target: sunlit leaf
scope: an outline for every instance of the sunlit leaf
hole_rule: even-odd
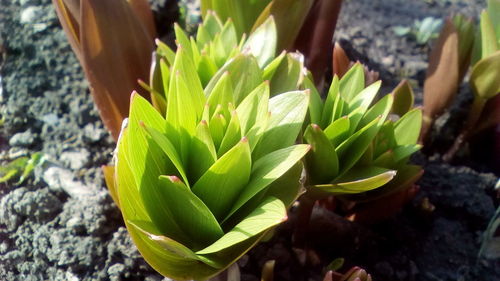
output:
[[[337,174],[339,169],[339,162],[335,148],[325,134],[318,125],[313,124],[307,128],[304,134],[305,141],[310,144],[312,149],[306,158],[306,167],[307,167],[313,183],[331,182]]]
[[[251,167],[251,157],[250,148],[246,139],[242,139],[239,143],[230,150],[215,162],[207,171],[196,183],[191,190],[207,205],[218,220],[222,220],[226,216],[234,201],[246,185],[250,177]]]

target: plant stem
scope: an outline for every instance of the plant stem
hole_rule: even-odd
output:
[[[307,192],[299,198],[298,215],[297,220],[294,231],[293,237],[293,241],[294,247],[299,248],[304,248],[307,234],[307,230],[309,225],[309,223],[313,208],[315,204],[316,200],[310,197],[308,192]]]
[[[443,157],[443,161],[449,162],[454,156],[461,146],[463,142],[467,139],[478,121],[480,117],[484,107],[487,100],[477,96],[475,96],[472,106],[467,119],[463,128],[459,136],[455,140],[454,144],[451,147]]]

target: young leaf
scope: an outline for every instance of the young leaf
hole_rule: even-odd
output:
[[[351,113],[354,109],[359,108],[363,108],[365,112],[366,111],[372,102],[379,90],[381,86],[381,81],[379,80],[360,91],[349,103],[349,110]]]
[[[396,175],[396,171],[373,166],[356,169],[352,169],[343,176],[335,180],[333,184],[315,185],[310,187],[310,188],[319,190],[327,193],[336,195],[360,193],[375,189],[387,183]]]
[[[324,132],[326,136],[333,146],[334,147],[336,147],[345,140],[346,140],[349,135],[350,129],[350,122],[349,117],[345,116],[336,120],[327,127],[324,131]]]
[[[217,158],[216,151],[210,132],[207,122],[203,120],[197,125],[196,133],[193,137],[191,141],[190,150],[190,155],[188,164],[189,178],[190,182],[194,183],[213,165]]]
[[[214,144],[217,149],[219,148],[225,133],[227,122],[222,114],[214,114],[214,116],[210,119],[209,126],[210,131],[213,141]]]
[[[338,99],[340,98],[339,93],[339,89],[340,83],[338,76],[334,76],[327,95],[323,109],[321,120],[321,125],[323,128],[327,127],[335,120],[339,117],[342,112],[341,111],[339,115],[338,109],[333,106],[339,105]]]
[[[420,130],[422,121],[422,114],[421,110],[417,108],[412,110],[407,113],[396,122],[394,126],[394,134],[397,145],[412,145],[416,143],[420,134]]]
[[[189,183],[185,172],[183,167],[183,163],[180,157],[175,148],[169,140],[167,136],[161,133],[153,128],[143,125],[143,127],[155,142],[163,151],[167,155],[169,159],[173,164],[186,184],[189,186]]]
[[[248,39],[243,47],[244,49],[248,48],[252,54],[256,57],[260,67],[262,68],[268,64],[275,56],[276,51],[277,39],[276,26],[273,17],[269,17],[266,21],[253,32],[249,35]]]
[[[292,0],[272,0],[269,4],[261,13],[255,22],[253,29],[254,30],[264,22],[271,15],[273,15],[276,22],[278,38],[278,50],[282,50],[291,48],[296,39],[305,20],[315,0],[304,0],[300,1]]]
[[[323,108],[323,102],[319,93],[314,84],[312,80],[312,77],[309,72],[309,76],[304,77],[303,89],[310,89],[309,115],[311,124],[312,123],[319,124],[321,124],[321,119]]]
[[[373,139],[375,137],[381,126],[378,118],[377,118],[351,136],[337,147],[336,150],[341,164],[340,171],[341,175],[350,169],[356,163],[366,150],[369,144]]]
[[[357,63],[341,78],[339,88],[340,94],[347,103],[350,103],[358,93],[362,91],[365,86],[364,71],[363,66],[359,63]]]
[[[251,179],[239,197],[238,197],[227,216],[225,217],[224,222],[228,219],[252,198],[282,176],[298,162],[309,151],[310,147],[309,145],[296,145],[278,150],[268,154],[255,162],[252,168]]]
[[[363,127],[375,119],[375,118],[380,117],[380,122],[384,123],[387,117],[390,112],[391,108],[393,108],[394,95],[392,94],[388,94],[381,99],[366,112],[361,120],[358,125],[358,129]]]
[[[216,106],[221,105],[219,106],[226,107],[230,103],[234,103],[233,96],[233,90],[232,83],[229,72],[225,72],[215,85],[214,88],[209,96],[207,102],[210,107],[210,114],[214,113]]]
[[[278,199],[273,197],[269,197],[247,217],[233,228],[232,230],[227,233],[214,243],[206,248],[196,252],[199,255],[205,255],[219,252],[223,250],[260,234],[274,226],[286,220],[286,209],[283,203]]]
[[[232,113],[231,111],[231,119],[227,127],[225,134],[223,138],[217,154],[219,158],[220,157],[225,154],[228,150],[238,143],[238,142],[242,137],[242,133],[240,126],[240,121],[236,112],[237,111],[233,111]]]
[[[244,138],[235,146],[214,163],[192,188],[193,192],[207,205],[218,220],[221,221],[228,213],[234,201],[248,182],[251,170],[251,155],[248,141]]]
[[[412,108],[413,108],[414,95],[411,87],[407,80],[402,80],[396,87],[392,92],[394,97],[394,101],[390,112],[399,116],[402,116]]]
[[[309,99],[309,94],[307,90],[305,91],[297,91],[285,93],[271,98],[269,102],[269,107],[271,110],[271,118],[269,122],[267,130],[262,137],[259,143],[255,148],[253,152],[254,159],[258,159],[270,152],[292,145],[295,141],[302,126],[303,121],[307,112]]]
[[[262,77],[262,71],[259,67],[255,57],[249,54],[240,54],[227,62],[215,75],[210,81],[205,89],[205,95],[209,96],[218,81],[226,71],[230,73],[230,78],[232,79],[233,91],[233,99],[236,106],[254,89],[263,82]]]
[[[211,211],[181,180],[174,176],[160,176],[158,189],[160,190],[161,199],[164,205],[170,210],[169,214],[173,216],[181,228],[187,236],[182,238],[186,241],[182,244],[190,246],[191,249],[199,249],[211,244],[224,234],[220,226]]]
[[[145,124],[164,134],[165,134],[165,121],[158,112],[154,109],[150,103],[135,93],[132,97],[130,117],[128,127],[129,132],[126,146],[123,147],[128,150],[126,158],[130,167],[131,172],[135,179],[135,183],[139,191],[142,202],[134,205],[143,204],[151,220],[164,234],[176,240],[181,239],[186,235],[183,232],[178,226],[174,218],[168,216],[169,211],[161,200],[160,192],[157,188],[159,176],[165,173],[171,174],[175,174],[177,171],[171,161],[162,150],[152,139],[147,136],[147,132],[141,127],[141,121]],[[124,200],[131,200],[131,196],[123,194],[120,189],[119,192],[120,203],[123,209]]]
[[[492,22],[487,11],[483,11],[481,14],[480,24],[481,40],[481,60],[489,56],[498,50],[497,40],[494,27]]]
[[[268,108],[269,98],[270,92],[269,83],[266,81],[253,90],[238,106],[236,110],[241,123],[241,128],[244,135],[255,125],[257,121],[265,117],[268,113]]]
[[[394,161],[397,163],[405,160],[411,155],[421,149],[422,146],[417,144],[414,144],[410,145],[405,145],[396,147],[393,151],[394,153]]]
[[[306,164],[310,176],[310,180],[315,183],[319,183],[330,182],[337,175],[339,168],[339,162],[335,148],[325,134],[318,125],[313,124],[307,128],[304,135],[305,140],[310,144],[312,148],[306,159]]]
[[[263,80],[271,80],[275,73],[278,68],[281,64],[286,55],[286,51],[282,51],[280,55],[275,58],[265,66],[263,74]]]
[[[491,98],[500,92],[500,50],[494,53],[488,57],[480,61],[473,67],[470,79],[470,82],[475,95],[483,99],[487,99]]]
[[[303,78],[303,63],[304,59],[302,55],[298,53],[288,53],[285,58],[279,66],[276,71],[271,80],[271,96],[281,93],[296,90],[302,82]]]
[[[176,75],[180,75],[186,86],[189,85],[189,91],[183,93],[187,97],[181,97],[187,99],[189,98],[193,108],[189,109],[195,112],[197,120],[200,118],[206,101],[201,84],[201,82],[197,74],[197,71],[191,58],[189,52],[191,52],[190,48],[186,47],[182,45],[179,45],[177,50],[175,59],[174,63],[172,67],[172,73],[170,82],[171,84],[173,79],[176,79]],[[171,101],[167,98],[168,104]]]

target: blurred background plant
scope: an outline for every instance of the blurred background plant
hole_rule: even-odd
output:
[[[458,88],[469,69],[469,61],[471,66],[470,71],[469,83],[473,93],[473,101],[461,131],[448,151],[442,157],[447,161],[451,160],[464,142],[470,137],[490,128],[496,128],[500,122],[500,114],[498,114],[498,93],[500,93],[500,53],[499,46],[500,26],[499,22],[500,0],[489,0],[487,9],[481,13],[479,26],[475,27],[471,20],[467,19],[460,15],[456,15],[451,18],[447,19],[438,39],[429,57],[429,66],[424,86],[424,119],[420,141],[425,144],[435,119],[442,114],[455,98]],[[495,154],[497,159],[500,152],[496,150]],[[498,140],[497,132],[494,137]]]
[[[156,31],[151,10],[147,0],[110,0],[106,1],[94,0],[52,0],[59,19],[74,53],[82,66],[90,86],[91,93],[103,123],[116,141],[118,137],[123,119],[128,116],[130,93],[135,90],[142,94],[149,99],[148,93],[138,86],[137,79],[146,80],[148,76]]]
[[[4,165],[0,167],[0,183],[4,183],[11,182],[17,179],[17,181],[13,184],[20,185],[29,177],[36,167],[41,165],[44,163],[45,159],[42,153],[38,152],[32,154],[28,157],[29,156],[23,156],[9,161]]]
[[[323,83],[323,79],[331,49],[333,45],[332,40],[339,13],[341,8],[342,0],[265,0],[261,1],[247,0],[201,0],[202,15],[204,18],[209,10],[215,11],[223,20],[230,18],[234,20],[236,29],[238,34],[249,33],[267,19],[271,14],[275,19],[278,32],[278,50],[299,51],[304,55],[306,67],[312,72],[316,83]]]
[[[394,33],[398,36],[407,36],[413,38],[418,44],[423,45],[427,44],[433,39],[437,38],[439,34],[439,31],[443,23],[442,19],[431,17],[427,17],[423,19],[415,21],[412,26],[400,26],[400,25],[393,27]]]

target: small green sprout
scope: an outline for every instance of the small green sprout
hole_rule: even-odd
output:
[[[422,20],[415,20],[414,24],[410,27],[406,26],[397,26],[393,27],[394,33],[399,36],[410,36],[414,38],[418,44],[423,45],[427,44],[430,40],[438,37],[439,31],[443,23],[442,19],[438,19],[433,17],[427,17]]]
[[[30,175],[37,166],[42,165],[45,160],[42,153],[37,152],[28,157],[20,157],[10,162],[4,166],[0,168],[0,183],[4,183],[12,180],[18,177],[18,181],[14,184],[18,185],[22,184]]]

